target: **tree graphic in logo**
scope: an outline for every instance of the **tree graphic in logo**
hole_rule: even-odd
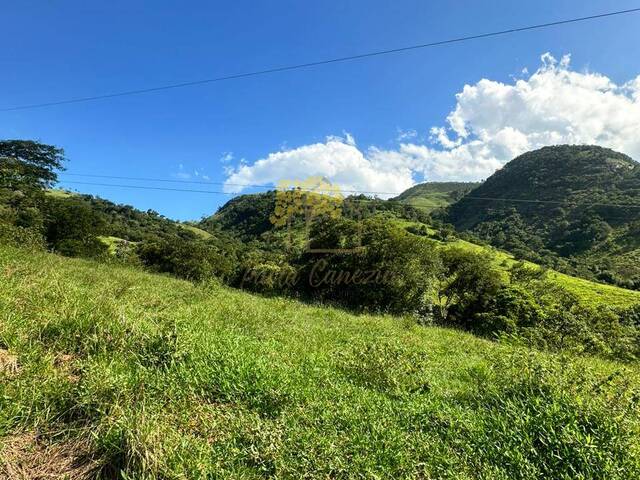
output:
[[[277,227],[287,227],[289,234],[289,243],[293,246],[293,222],[298,218],[304,218],[306,238],[305,248],[308,253],[345,253],[345,249],[311,249],[309,235],[312,223],[318,218],[338,218],[342,216],[342,209],[344,198],[339,187],[333,184],[325,178],[320,176],[314,176],[303,180],[283,180],[277,183],[276,204],[273,213],[270,217],[270,221]]]

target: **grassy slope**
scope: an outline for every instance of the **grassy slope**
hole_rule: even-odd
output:
[[[447,193],[441,192],[433,192],[428,195],[422,196],[418,196],[407,199],[405,202],[413,206],[424,209],[428,213],[440,208],[450,205],[452,201]]]
[[[629,290],[610,285],[603,284],[553,271],[549,271],[549,275],[561,285],[584,301],[590,304],[601,304],[616,307],[625,307],[634,305],[640,303],[640,291]],[[507,267],[516,263],[515,258],[510,254],[491,247],[480,246],[463,240],[459,240],[455,243],[464,248],[472,249],[478,251],[486,251],[488,248],[496,257],[496,261],[503,266]],[[535,266],[532,262],[526,262],[528,265]]]
[[[461,191],[467,191],[478,185],[477,183],[449,182],[427,182],[429,183],[419,184],[410,188],[394,199],[422,209],[428,213],[440,208],[446,207],[456,200],[452,196],[453,193]]]
[[[17,356],[18,370],[0,370],[0,458],[11,458],[18,432],[38,430],[61,444],[79,436],[102,465],[143,478],[189,478],[199,478],[206,474],[222,478],[319,477],[523,478],[615,478],[637,478],[640,473],[638,450],[638,412],[629,400],[639,383],[637,369],[592,359],[558,358],[485,341],[457,331],[415,326],[410,321],[382,316],[356,316],[335,309],[305,306],[288,299],[266,299],[214,285],[202,286],[122,268],[43,254],[31,254],[0,246],[0,353]]]
[[[68,198],[73,196],[76,195],[75,193],[57,189],[51,189],[46,191],[46,195],[56,198]]]
[[[181,227],[194,233],[200,238],[205,240],[209,239],[213,237],[211,233],[189,224],[180,224]]]
[[[640,291],[629,290],[614,286],[599,283],[553,271],[548,274],[561,285],[584,301],[590,304],[606,305],[614,307],[627,307],[640,303]],[[462,240],[456,240],[453,244],[466,249],[481,252],[487,252],[495,257],[496,263],[501,267],[507,268],[517,262],[513,255],[493,247],[479,245]],[[411,226],[418,226],[422,224],[404,220],[397,220],[396,223],[403,228]],[[437,232],[429,227],[428,231],[431,236]],[[530,262],[525,262],[532,267],[536,265]]]

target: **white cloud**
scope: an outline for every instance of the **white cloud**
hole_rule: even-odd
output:
[[[173,175],[175,176],[175,177],[183,180],[187,180],[191,179],[191,174],[186,171],[184,166],[181,162],[178,167],[179,171]]]
[[[405,140],[415,139],[418,135],[417,131],[414,129],[404,130],[400,128],[397,128],[397,135],[396,139],[399,141],[407,141]]]
[[[325,142],[308,145],[297,148],[272,153],[250,165],[240,165],[228,176],[224,191],[235,193],[243,191],[242,185],[275,184],[284,180],[302,180],[314,176],[323,176],[345,191],[389,192],[391,193],[403,191],[414,183],[411,171],[404,161],[394,163],[380,157],[377,150],[373,149],[367,154],[360,151],[356,146],[352,136],[346,138],[330,137]]]
[[[231,162],[234,158],[234,156],[233,152],[224,152],[220,158],[220,162],[224,164]]]
[[[508,84],[483,78],[473,85],[466,85],[456,96],[456,104],[443,125],[431,127],[428,145],[417,141],[415,131],[397,131],[399,147],[387,150],[371,147],[363,151],[358,148],[353,136],[345,132],[341,137],[330,137],[324,142],[276,152],[252,164],[242,163],[237,168],[228,170],[228,191],[239,192],[243,188],[235,187],[230,183],[275,183],[283,179],[297,180],[316,175],[323,175],[346,190],[400,192],[412,184],[414,177],[423,177],[427,180],[474,180],[486,178],[507,162],[524,152],[550,145],[565,144],[593,144],[611,148],[640,160],[640,76],[620,86],[602,74],[586,71],[580,72],[570,69],[571,56],[565,55],[559,60],[548,53],[541,55],[541,67],[530,76],[525,68],[522,76]]]
[[[456,96],[456,108],[448,115],[446,125],[431,129],[433,146],[400,146],[415,156],[419,151],[422,165],[417,165],[418,170],[433,178],[452,178],[469,179],[489,176],[498,167],[524,152],[554,144],[594,144],[612,148],[640,159],[640,77],[620,86],[602,74],[587,72],[577,72],[570,69],[570,56],[565,56],[559,61],[548,53],[541,56],[542,66],[527,79],[520,79],[511,84],[484,79],[473,85],[467,85]]]

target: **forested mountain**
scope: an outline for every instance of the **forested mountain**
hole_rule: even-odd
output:
[[[128,205],[117,204],[108,200],[90,195],[65,192],[58,190],[48,191],[48,201],[50,205],[58,204],[59,208],[84,209],[91,212],[101,226],[100,233],[104,235],[116,237],[133,242],[173,238],[192,238],[195,234],[187,226],[167,218],[152,210],[142,211]]]
[[[506,249],[521,257],[577,274],[629,287],[640,287],[640,165],[629,157],[611,150],[593,146],[555,146],[527,153],[515,159],[449,208],[446,218],[459,230],[470,232],[498,247]]]
[[[276,207],[277,192],[273,191],[242,195],[232,199],[220,208],[215,214],[200,221],[198,227],[210,233],[226,232],[244,241],[261,240],[267,241],[278,235],[271,217]],[[342,216],[353,219],[362,220],[378,215],[385,214],[396,219],[426,223],[430,223],[430,216],[421,209],[408,204],[369,198],[363,195],[346,197],[340,204],[340,212]],[[295,229],[299,229],[304,225],[305,215],[301,213],[291,217],[291,226]],[[307,203],[306,196],[309,192],[302,191],[301,204]],[[324,195],[313,194],[320,197]]]
[[[480,185],[480,183],[474,182],[428,182],[416,185],[410,188],[392,200],[402,202],[419,208],[426,212],[430,212],[439,208],[445,207],[453,203],[461,198],[470,191]]]

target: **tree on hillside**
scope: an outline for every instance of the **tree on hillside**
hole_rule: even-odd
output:
[[[42,188],[50,187],[57,179],[56,171],[64,169],[65,158],[63,149],[33,141],[25,140],[1,140],[0,145],[0,159],[2,159],[2,166],[3,182],[18,181],[18,185],[26,183],[33,185],[38,185]]]
[[[61,170],[65,159],[63,149],[31,141],[15,140],[0,141],[0,221],[21,227],[42,227],[42,217],[40,213],[44,189],[51,186],[57,179],[56,170]]]
[[[106,246],[97,237],[105,233],[106,221],[101,215],[80,199],[74,198],[48,198],[43,207],[45,215],[44,221],[45,225],[44,231],[46,240],[50,248],[66,256],[96,257],[106,252]]]
[[[500,274],[493,264],[492,259],[486,252],[475,252],[455,246],[443,250],[441,254],[442,266],[438,283],[437,296],[437,313],[444,324],[453,323],[465,326],[475,313],[483,310],[488,302],[493,298],[503,284]]]

